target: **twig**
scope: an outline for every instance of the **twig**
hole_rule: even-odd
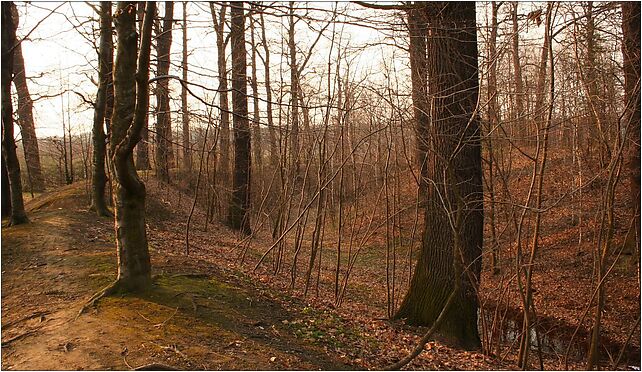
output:
[[[177,312],[179,307],[176,307],[176,308],[173,314],[168,318],[164,321],[160,323],[154,325],[154,327],[158,328],[162,328],[170,319],[172,319]]]
[[[134,368],[132,369],[134,370],[178,370],[178,369],[171,366],[159,363],[149,363],[151,364],[147,364]]]

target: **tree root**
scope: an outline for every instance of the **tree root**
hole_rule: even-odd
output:
[[[117,280],[112,283],[92,296],[82,307],[79,311],[74,320],[75,320],[91,307],[95,306],[95,303],[102,298],[113,294],[119,290],[121,284],[119,280]]]
[[[2,341],[1,343],[1,347],[5,347],[9,345],[9,344],[13,342],[21,339],[32,334],[36,333],[38,331],[36,328],[35,330],[31,330],[13,337],[5,341]]]

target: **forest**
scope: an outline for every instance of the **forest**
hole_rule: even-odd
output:
[[[640,2],[421,2],[417,1],[289,2],[1,2],[2,231],[1,256],[1,369],[14,370],[640,370],[640,117]]]

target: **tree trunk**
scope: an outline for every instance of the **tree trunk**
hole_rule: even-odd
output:
[[[111,2],[105,1],[100,3],[100,27],[99,62],[99,77],[98,90],[95,102],[92,135],[93,148],[92,175],[92,203],[90,209],[95,211],[100,216],[106,216],[111,215],[107,208],[105,201],[105,189],[107,180],[105,168],[106,135],[104,129],[106,114],[106,101],[109,94],[108,91],[112,88],[109,84],[112,66],[112,51],[113,46],[112,37],[112,27]]]
[[[262,143],[261,136],[259,102],[258,98],[259,96],[258,90],[256,56],[255,29],[255,15],[250,16],[251,47],[251,52],[252,76],[251,83],[253,103],[253,119],[252,117],[253,125],[252,124],[253,132],[253,151],[254,161],[256,165],[256,169],[260,172],[262,165],[261,155],[262,151],[261,145]],[[256,9],[256,5],[252,6]]]
[[[38,143],[35,131],[35,127],[33,115],[33,102],[27,84],[24,58],[22,52],[21,44],[18,44],[14,51],[13,81],[18,95],[18,105],[17,109],[18,119],[17,123],[21,130],[24,154],[32,192],[43,192],[45,188],[40,161],[40,155]],[[19,21],[17,9],[12,2],[12,14],[16,28],[17,28]]]
[[[296,57],[296,53],[294,11],[294,2],[290,2],[289,7],[290,11],[289,16],[288,42],[290,57],[290,80],[291,110],[291,126],[290,130],[291,144],[291,163],[293,175],[295,181],[295,185],[299,183],[300,168],[299,149],[299,128],[298,107],[299,103],[298,96],[299,91],[298,88],[299,84],[298,79],[298,70]]]
[[[641,67],[640,60],[640,2],[622,2],[622,28],[624,40],[622,46],[625,83],[626,110],[623,120],[624,126],[630,125],[626,140],[628,142],[627,147],[626,162],[630,180],[630,198],[633,210],[636,210],[635,220],[635,231],[640,232],[640,185],[641,179],[640,160],[640,129],[641,107],[640,84],[640,71]],[[640,242],[638,234],[636,243],[638,256]]]
[[[232,81],[234,147],[235,155],[232,198],[229,210],[229,223],[231,227],[247,234],[251,233],[249,216],[250,194],[251,156],[250,130],[248,116],[246,62],[246,56],[244,30],[244,11],[243,2],[231,2]]]
[[[118,284],[127,290],[134,291],[147,287],[151,282],[151,266],[146,235],[145,214],[145,200],[146,192],[144,183],[138,177],[133,160],[133,149],[140,140],[147,113],[149,94],[148,88],[151,35],[152,24],[156,6],[155,2],[147,2],[142,30],[140,52],[137,69],[136,65],[137,43],[135,2],[119,2],[114,18],[118,40],[114,70],[114,107],[110,140],[110,151],[113,162],[112,167],[115,191],[115,221],[118,255]]]
[[[262,41],[264,52],[264,60],[265,80],[266,92],[267,120],[270,149],[270,153],[271,165],[274,171],[278,168],[279,164],[278,156],[279,152],[277,145],[276,134],[276,129],[273,122],[272,101],[272,96],[270,74],[270,52],[265,30],[265,24],[263,12],[260,12],[261,28]]]
[[[149,139],[148,120],[148,116],[145,116],[145,124],[141,132],[141,141],[137,145],[136,168],[140,170],[150,170],[151,166],[149,156]],[[137,2],[138,6],[137,13],[137,20],[139,24],[139,35],[142,31],[143,20],[145,12],[145,3],[146,2],[142,1]],[[108,117],[112,117],[109,114]]]
[[[430,10],[427,44],[429,93],[432,100],[430,133],[417,132],[424,142],[431,138],[427,170],[428,182],[422,182],[422,187],[427,187],[426,196],[425,225],[421,254],[415,269],[409,290],[395,317],[404,318],[411,324],[430,325],[435,322],[454,287],[455,278],[453,260],[461,260],[464,271],[461,278],[462,284],[455,297],[455,305],[447,312],[438,333],[450,338],[464,348],[471,349],[479,347],[480,343],[477,326],[478,299],[476,294],[481,266],[481,252],[483,232],[483,216],[481,155],[479,119],[475,110],[478,99],[478,63],[475,3],[434,3],[422,11]],[[455,215],[460,216],[461,223],[454,223]],[[459,241],[460,249],[455,249],[455,241]]]
[[[2,144],[3,155],[5,159],[9,178],[9,184],[11,196],[11,214],[9,224],[11,226],[29,222],[25,212],[23,199],[20,166],[16,152],[16,146],[14,138],[13,105],[12,107],[11,92],[12,72],[14,64],[13,61],[15,49],[14,47],[17,43],[16,34],[16,27],[11,12],[12,2],[1,2],[1,9],[2,30],[1,37],[1,95],[1,110],[3,135]]]
[[[187,170],[191,170],[190,134],[189,115],[187,100],[187,90],[184,83],[181,90],[182,120],[183,152],[183,167]],[[186,24],[187,2],[183,2],[182,37],[183,35],[182,60],[182,77],[184,81],[187,81],[188,65],[187,39],[187,26]]]
[[[4,155],[0,154],[1,162],[1,168],[2,175],[1,183],[2,185],[1,190],[2,194],[1,205],[1,214],[2,218],[10,217],[11,213],[11,197],[9,177],[7,169]]]
[[[516,114],[513,119],[518,123],[521,123],[517,131],[522,140],[527,134],[527,127],[522,120],[525,113],[524,104],[524,94],[522,72],[519,54],[519,38],[518,15],[518,10],[519,2],[513,2],[512,5],[513,8],[511,12],[512,24],[512,53],[515,88],[515,94]]]
[[[171,127],[171,119],[169,101],[169,79],[162,79],[157,82],[156,92],[157,106],[156,141],[156,174],[158,178],[165,182],[169,182],[170,178],[169,169],[172,158]],[[158,59],[157,76],[169,75],[171,45],[172,41],[173,2],[168,0],[165,4],[165,13],[161,33],[157,37],[158,42],[157,47]]]
[[[216,32],[217,56],[217,64],[219,79],[219,101],[221,117],[220,124],[220,153],[221,153],[219,169],[224,188],[227,189],[230,172],[230,131],[229,126],[230,120],[230,116],[228,96],[227,70],[225,56],[225,46],[226,46],[224,34],[226,12],[227,6],[223,3],[221,6],[219,19],[216,18],[216,10],[213,2],[210,2],[210,8],[212,17]]]

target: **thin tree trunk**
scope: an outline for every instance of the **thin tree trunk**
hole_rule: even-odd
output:
[[[511,14],[512,22],[512,53],[514,77],[515,89],[516,116],[512,119],[517,120],[517,123],[521,123],[521,118],[523,118],[525,112],[524,105],[524,94],[522,72],[520,60],[519,45],[518,9],[519,3],[513,1]],[[522,124],[518,131],[522,137],[526,135],[526,126]]]
[[[14,50],[13,80],[18,97],[18,105],[17,109],[18,119],[17,123],[20,127],[27,171],[29,175],[32,192],[43,192],[45,188],[40,159],[40,154],[39,147],[35,131],[35,127],[33,115],[33,102],[28,87],[25,70],[25,64],[20,43]],[[17,9],[12,2],[12,15],[17,28],[19,21]]]
[[[229,126],[230,120],[230,116],[228,94],[227,70],[225,56],[225,46],[226,46],[224,34],[226,13],[227,6],[223,3],[221,6],[219,18],[217,21],[215,5],[210,1],[210,9],[216,33],[217,57],[217,63],[219,79],[219,102],[221,119],[220,122],[220,157],[219,170],[224,189],[227,190],[227,185],[229,185],[231,159],[230,158],[230,130]],[[229,199],[224,196],[224,200]]]
[[[251,74],[252,72],[251,84],[253,104],[253,116],[252,121],[253,135],[252,144],[254,160],[256,168],[259,173],[262,166],[262,155],[261,157],[262,150],[261,143],[262,145],[261,134],[260,121],[259,98],[257,76],[257,65],[255,35],[255,16],[253,13],[250,19],[251,47],[251,61],[252,67]],[[256,10],[256,4],[251,6]]]
[[[112,34],[112,29],[111,2],[105,1],[100,3],[100,31],[99,54],[99,75],[98,90],[95,102],[92,135],[93,150],[92,167],[92,199],[90,209],[94,211],[100,216],[106,216],[111,215],[107,208],[105,201],[105,191],[107,179],[105,168],[106,136],[104,129],[106,114],[106,105],[107,97],[111,94],[107,91],[112,89],[109,83],[111,79],[112,68],[111,51],[113,47]]]
[[[298,96],[299,92],[298,87],[298,71],[296,53],[294,11],[294,1],[289,4],[290,11],[289,16],[288,43],[290,62],[290,69],[291,123],[290,133],[291,141],[291,164],[292,170],[295,180],[295,185],[300,183],[299,177],[300,173],[299,144],[299,124],[298,109],[299,101]]]
[[[16,33],[16,25],[12,16],[11,7],[14,6],[12,2],[1,2],[1,21],[2,26],[1,41],[1,92],[2,96],[1,100],[2,104],[1,109],[3,137],[2,144],[3,155],[5,160],[9,178],[9,184],[11,195],[11,214],[9,224],[11,226],[29,222],[25,212],[22,191],[22,186],[19,161],[17,156],[14,135],[13,108],[11,98],[11,92],[12,72],[14,64],[13,60],[15,48],[12,48],[17,44]]]
[[[159,179],[165,182],[170,182],[170,175],[169,171],[172,158],[172,147],[171,118],[169,102],[169,79],[162,79],[157,82],[156,92],[157,108],[156,139],[156,174]],[[158,36],[157,47],[158,57],[157,76],[169,75],[170,59],[170,53],[172,41],[172,34],[173,12],[174,3],[168,0],[165,4],[165,11],[162,30]]]
[[[141,141],[136,145],[137,150],[136,159],[136,168],[140,170],[151,170],[151,165],[149,157],[149,139],[148,120],[148,116],[145,116],[145,122],[144,126],[141,131]],[[138,1],[137,16],[137,21],[139,24],[138,30],[140,35],[142,32],[143,21],[145,10],[145,1]],[[111,116],[110,114],[106,114],[109,119]]]
[[[251,234],[249,210],[250,200],[251,153],[250,130],[248,116],[247,91],[247,73],[244,29],[244,9],[243,2],[231,2],[231,29],[232,63],[232,88],[234,147],[235,156],[233,182],[232,199],[230,204],[228,221],[230,226],[246,234]]]
[[[261,31],[263,48],[264,50],[264,65],[265,75],[266,97],[267,120],[270,150],[271,167],[275,170],[278,168],[278,155],[279,151],[277,146],[276,133],[276,129],[273,121],[272,96],[270,74],[270,52],[265,30],[265,24],[263,12],[260,12]]]
[[[191,170],[192,163],[191,160],[189,114],[187,100],[187,91],[186,86],[182,84],[181,94],[182,116],[183,158],[183,167],[187,170]],[[183,81],[187,81],[188,76],[188,62],[187,39],[187,24],[186,26],[187,18],[186,14],[187,12],[187,2],[183,2],[182,34],[182,39],[183,43],[182,50],[182,75]]]
[[[640,209],[635,207],[640,204],[640,185],[641,181],[640,158],[640,130],[641,108],[640,81],[640,71],[641,67],[640,60],[640,2],[622,2],[622,29],[624,37],[622,48],[625,83],[626,110],[623,120],[624,125],[630,124],[630,129],[626,139],[627,143],[626,164],[630,180],[630,200],[633,211],[637,210],[635,217],[635,231],[640,232]],[[640,255],[640,239],[639,233],[630,235],[637,238],[635,242],[636,254]]]

